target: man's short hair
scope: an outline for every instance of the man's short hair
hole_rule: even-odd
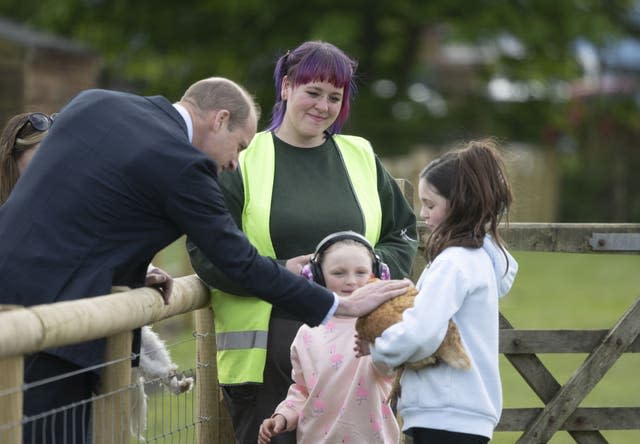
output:
[[[257,121],[260,116],[259,108],[254,99],[242,86],[228,79],[221,77],[213,77],[201,80],[191,85],[186,91],[181,100],[190,104],[196,108],[196,112],[206,112],[224,109],[230,111],[229,130],[234,130],[235,126],[240,126],[246,123],[252,110],[255,114]]]

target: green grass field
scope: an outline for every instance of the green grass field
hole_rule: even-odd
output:
[[[520,329],[610,329],[631,304],[640,297],[640,255],[590,255],[520,252],[514,254],[520,265],[520,270],[513,290],[501,301],[501,310],[514,327]],[[593,407],[640,406],[640,385],[636,376],[640,365],[640,354],[626,354],[619,360],[581,405]],[[506,360],[501,356],[501,362],[505,407],[543,407],[542,403]],[[184,369],[194,369],[195,341],[180,341],[191,336],[191,328],[187,326],[176,331],[174,320],[170,329],[163,329],[168,320],[155,326],[168,343],[178,342],[177,346],[171,348],[172,357]],[[561,384],[565,383],[585,359],[587,354],[557,355],[539,355],[543,362]],[[150,399],[149,430],[159,430],[178,419],[176,414],[170,421],[166,417],[171,396],[164,395],[159,404]],[[628,431],[604,431],[603,434],[611,444],[640,444],[640,430]],[[151,442],[165,443],[176,442],[192,442],[193,430],[185,430],[183,434],[174,434]],[[493,444],[513,444],[521,434],[517,432],[502,432],[494,434]],[[576,442],[565,432],[558,432],[549,442],[553,444],[567,444]],[[160,419],[163,407],[165,419]]]

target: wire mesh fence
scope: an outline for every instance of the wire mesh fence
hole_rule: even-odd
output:
[[[196,443],[196,428],[198,423],[211,419],[198,416],[193,386],[196,382],[196,368],[176,370],[174,365],[168,368],[157,367],[151,370],[132,366],[130,384],[114,390],[102,391],[83,400],[31,415],[25,415],[19,420],[0,424],[0,444],[16,444],[14,429],[21,428],[22,442],[26,444],[142,443]],[[149,360],[137,353],[130,356],[110,361],[95,367],[64,373],[54,377],[28,382],[0,391],[0,405],[9,397],[30,392],[37,394],[47,393],[47,385],[66,381],[71,389],[75,378],[104,372],[107,368],[140,360],[145,365],[149,365]],[[184,339],[167,345],[160,343],[167,355],[172,348],[179,347],[190,349],[193,356],[196,333],[189,339]],[[147,347],[143,352],[151,356],[158,353],[157,349]],[[153,365],[166,364],[155,360]],[[210,363],[196,363],[196,365],[207,365]],[[150,376],[154,371],[157,376]]]

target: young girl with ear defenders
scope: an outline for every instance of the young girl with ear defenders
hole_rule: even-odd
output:
[[[394,372],[384,365],[375,365],[369,356],[357,359],[353,351],[356,318],[335,317],[325,325],[313,328],[303,325],[299,330],[291,346],[292,376],[294,383],[290,386],[287,396],[277,407],[271,417],[264,420],[260,428],[258,444],[270,443],[273,437],[283,432],[296,430],[298,444],[323,442],[386,443],[397,443],[399,438],[399,428],[392,410],[385,401],[390,391]],[[383,279],[389,279],[388,266],[379,260],[366,238],[354,232],[344,231],[327,236],[317,247],[310,264],[304,267],[302,274],[341,296],[347,296],[364,285],[374,276]]]

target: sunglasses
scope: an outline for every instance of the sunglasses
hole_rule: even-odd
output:
[[[34,142],[24,138],[34,134],[36,134],[33,131],[26,129],[29,123],[32,129],[38,132],[45,132],[50,129],[56,117],[56,113],[49,115],[39,112],[28,114],[27,119],[16,133],[16,137],[14,143],[13,154],[17,156],[21,154],[25,150],[31,148],[34,144]]]
[[[55,113],[49,116],[49,115],[40,112],[36,112],[28,115],[27,120],[24,125],[30,123],[35,130],[43,132],[49,130],[55,119],[57,113]]]

